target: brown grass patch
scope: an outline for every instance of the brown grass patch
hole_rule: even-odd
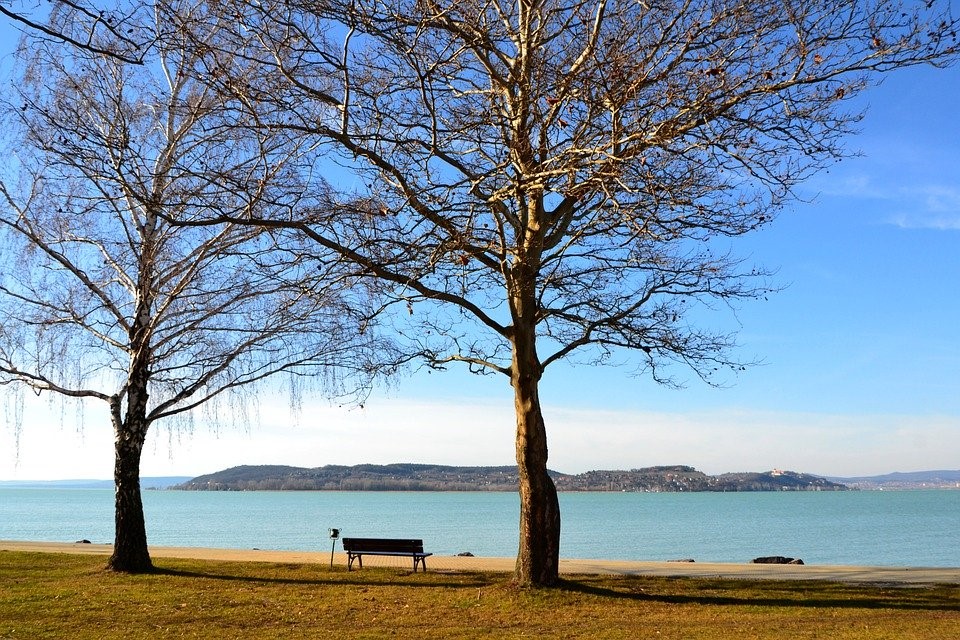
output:
[[[156,574],[128,575],[105,572],[102,556],[2,551],[0,555],[0,638],[68,638],[75,640],[110,638],[342,638],[556,638],[623,639],[816,638],[835,640],[960,638],[960,586],[918,588],[861,586],[817,581],[789,582],[633,577],[583,576],[567,579],[557,589],[517,589],[501,574],[471,573],[416,573],[395,569],[367,569],[351,572],[329,566],[158,559]]]

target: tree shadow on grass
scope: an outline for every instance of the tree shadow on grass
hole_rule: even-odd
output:
[[[369,569],[365,571],[342,572],[319,574],[315,577],[266,575],[254,575],[224,571],[222,567],[207,571],[181,569],[165,567],[156,567],[152,575],[237,582],[245,582],[253,584],[272,584],[298,586],[331,586],[384,587],[435,588],[482,588],[496,583],[491,577],[481,573],[430,573],[428,579],[421,573],[396,569]],[[301,571],[305,568],[300,565],[289,566],[290,570]],[[270,573],[276,573],[275,567]],[[409,577],[415,579],[405,580]]]
[[[579,580],[562,580],[558,588],[571,592],[603,597],[677,604],[797,607],[812,608],[883,609],[946,611],[960,612],[960,586],[946,585],[932,587],[857,585],[827,582],[787,582],[773,581],[760,583],[730,579],[710,580],[681,578],[652,581],[623,581],[612,587],[609,581]]]

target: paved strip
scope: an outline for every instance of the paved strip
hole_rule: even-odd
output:
[[[630,561],[561,559],[559,572],[563,575],[635,575],[642,576],[788,580],[819,580],[897,586],[920,586],[938,584],[960,584],[960,568],[881,567],[820,565],[778,565],[719,563]],[[330,552],[225,549],[151,546],[150,553],[153,558],[179,558],[228,561],[259,561],[277,563],[301,563],[330,564]],[[515,558],[432,556],[426,559],[429,571],[476,571],[513,572]],[[0,541],[0,550],[110,555],[113,545],[106,544]],[[364,566],[412,568],[411,559],[377,556],[364,556]],[[334,553],[333,563],[339,566],[346,566],[346,554]]]

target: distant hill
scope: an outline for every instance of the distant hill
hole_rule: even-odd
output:
[[[516,466],[482,467],[459,467],[417,464],[330,466],[306,468],[276,465],[235,467],[199,477],[179,476],[145,477],[141,479],[142,489],[217,490],[476,490],[515,491],[517,487]],[[729,473],[710,477],[690,466],[660,466],[629,470],[598,470],[577,474],[551,473],[560,491],[732,491],[932,489],[960,489],[960,470],[939,470],[891,473],[882,475],[849,477],[812,475],[787,471],[771,471],[759,473]],[[113,489],[114,481],[103,479],[75,479],[69,480],[37,481],[0,480],[0,488]]]
[[[342,490],[411,491],[517,491],[518,475],[516,466],[470,467],[399,463],[387,465],[328,466],[313,468],[272,465],[235,467],[196,478],[170,488],[186,490]],[[736,473],[709,476],[692,467],[677,465],[625,470],[599,470],[573,475],[550,471],[559,491],[605,491],[656,492],[846,490],[846,486],[812,475],[787,471]]]
[[[14,480],[10,481],[0,481],[0,487],[23,488],[47,488],[70,489],[114,489],[114,481],[101,479],[70,479],[68,480],[61,480],[39,481],[35,480],[21,481]],[[141,489],[165,489],[191,480],[191,476],[165,476],[161,477],[141,477]]]
[[[956,489],[960,488],[960,470],[932,470],[934,471],[897,472],[874,476],[848,477],[829,477],[831,481],[846,484],[852,488],[865,489]]]

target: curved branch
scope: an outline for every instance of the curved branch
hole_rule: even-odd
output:
[[[99,55],[111,57],[128,64],[144,65],[144,54],[132,56],[117,52],[116,50],[99,47],[93,44],[92,33],[97,24],[102,24],[122,40],[131,45],[136,49],[144,49],[144,45],[136,43],[120,35],[111,27],[103,22],[101,16],[93,16],[86,10],[73,3],[62,0],[57,0],[63,4],[82,11],[90,17],[95,18],[91,33],[86,42],[80,41],[62,32],[29,19],[23,15],[9,10],[0,3],[0,13],[14,21],[24,25],[30,29],[64,42],[82,50]]]

